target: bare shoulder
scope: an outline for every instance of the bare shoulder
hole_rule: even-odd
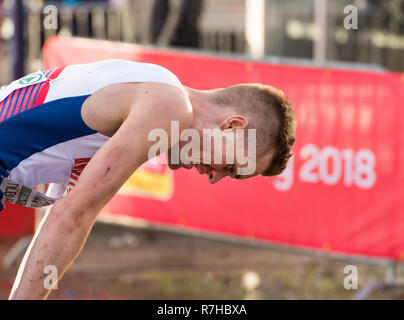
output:
[[[91,128],[108,136],[112,136],[121,125],[125,121],[132,117],[146,120],[151,118],[156,126],[161,125],[163,121],[178,120],[181,127],[185,127],[189,126],[192,120],[192,106],[184,90],[175,86],[159,83],[143,82],[145,83],[124,83],[114,84],[97,91],[88,98],[82,108],[82,116],[85,123]]]
[[[86,208],[91,212],[96,213],[103,207],[137,168],[149,159],[149,151],[155,144],[155,140],[150,138],[150,134],[155,129],[165,131],[166,144],[162,144],[157,154],[165,152],[173,145],[177,143],[179,138],[177,134],[171,135],[171,127],[172,121],[179,120],[181,130],[189,126],[192,116],[192,112],[185,93],[181,88],[172,86],[149,83],[125,83],[118,86],[114,85],[101,92],[97,92],[93,99],[89,100],[87,112],[93,107],[95,111],[103,108],[103,112],[83,113],[89,119],[98,121],[97,125],[111,131],[111,136],[96,153],[86,167],[74,189],[64,198],[64,203],[70,207],[75,206]],[[116,117],[117,129],[112,133],[112,127],[107,127],[108,116],[119,108],[120,112],[113,113]],[[90,195],[88,192],[88,186],[94,186]]]
[[[186,120],[192,113],[192,106],[184,90],[175,86],[157,83],[146,83],[142,83],[137,87],[136,104],[144,106],[147,110],[147,106],[149,106],[156,110],[153,112],[162,112],[168,117],[172,117]]]
[[[172,146],[176,143],[178,138],[175,134],[171,137],[174,122],[178,124],[179,134],[189,128],[191,124],[193,115],[192,106],[186,92],[181,88],[169,85],[150,83],[143,83],[139,88],[135,105],[131,109],[125,121],[130,127],[130,125],[145,133],[149,133],[156,129],[162,130],[166,133],[169,140],[169,145]]]

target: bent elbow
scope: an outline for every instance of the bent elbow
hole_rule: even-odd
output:
[[[76,232],[82,230],[86,231],[90,229],[93,224],[95,220],[95,215],[89,210],[80,208],[76,206],[70,206],[65,203],[62,198],[61,200],[56,201],[51,210],[49,214],[50,221],[55,224],[66,232],[71,233]]]

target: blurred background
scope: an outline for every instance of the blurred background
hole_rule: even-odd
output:
[[[52,36],[77,37],[134,44],[151,49],[171,49],[210,56],[257,62],[318,68],[364,71],[369,78],[393,73],[395,81],[392,91],[402,90],[404,66],[404,0],[198,0],[101,0],[85,1],[1,0],[1,20],[0,83],[6,84],[28,73],[44,68],[43,46]],[[106,219],[97,223],[84,249],[51,297],[55,299],[351,299],[357,297],[360,289],[364,289],[362,298],[404,299],[404,290],[399,279],[403,271],[401,261],[404,255],[392,258],[345,256],[329,254],[330,241],[322,245],[323,251],[308,252],[230,238],[212,237],[206,234],[155,226],[151,224],[113,223]],[[0,273],[0,298],[6,298],[10,289],[23,251],[32,232],[32,212],[14,213],[20,209],[12,207],[7,219],[2,220],[4,232],[0,239],[0,257],[4,260]],[[354,264],[360,273],[358,289],[349,290],[344,287],[344,266]],[[343,10],[348,6],[354,6],[358,13],[358,28],[343,27],[348,13]],[[44,22],[55,7],[57,22],[55,28],[44,28]],[[394,209],[396,219],[403,218],[404,206],[402,200]],[[365,233],[372,230],[362,225],[361,232]],[[403,240],[394,238],[396,244],[402,246]],[[401,99],[394,106],[402,105]]]
[[[182,47],[237,54],[252,53],[256,56],[272,56],[309,59],[320,62],[324,60],[368,64],[388,70],[400,72],[404,70],[403,0],[343,0],[339,1],[295,0],[275,0],[267,1],[257,0],[258,10],[265,10],[265,17],[264,21],[253,20],[254,28],[263,31],[253,48],[247,45],[248,27],[246,22],[247,4],[246,0],[187,0],[129,0],[57,1],[27,0],[21,1],[23,7],[21,27],[13,22],[13,0],[3,0],[1,33],[2,45],[2,82],[5,83],[12,79],[13,37],[16,31],[22,29],[21,44],[25,59],[24,72],[29,72],[42,67],[41,48],[48,38],[56,34],[129,42],[149,45]],[[343,21],[346,16],[343,8],[348,5],[355,5],[358,9],[358,18],[361,27],[356,30],[348,30],[343,27]],[[56,30],[46,30],[43,25],[44,14],[43,7],[49,3],[57,7],[58,22]],[[257,9],[253,8],[251,14]]]

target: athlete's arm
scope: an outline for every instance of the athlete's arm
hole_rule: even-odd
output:
[[[131,107],[122,124],[112,137],[101,147],[83,171],[74,189],[63,198],[55,202],[52,208],[42,221],[30,246],[25,255],[18,272],[11,294],[9,299],[44,299],[51,291],[44,287],[45,267],[49,265],[55,266],[60,278],[79,253],[85,242],[99,212],[119,189],[122,185],[139,166],[147,160],[148,151],[153,142],[148,142],[148,133],[155,128],[164,129],[170,136],[170,124],[172,119],[180,122],[180,129],[185,129],[190,123],[190,108],[180,88],[150,84],[145,84],[147,95],[136,99],[136,103]],[[170,141],[169,147],[178,141]],[[119,100],[122,104],[122,96]]]

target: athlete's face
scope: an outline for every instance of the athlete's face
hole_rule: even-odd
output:
[[[212,184],[216,183],[225,177],[229,177],[235,179],[245,179],[256,176],[264,172],[268,165],[271,159],[269,156],[256,159],[256,150],[255,139],[248,138],[249,133],[245,130],[236,130],[231,127],[227,129],[212,131],[210,138],[205,136],[200,139],[199,152],[194,152],[187,146],[187,142],[180,143],[180,150],[179,165],[174,165],[170,164],[170,168],[174,169],[183,168],[197,170],[199,173],[208,177],[208,181]],[[222,144],[217,142],[222,140]]]
[[[242,180],[243,179],[251,178],[263,173],[269,164],[270,160],[270,157],[264,157],[256,160],[255,157],[251,157],[238,156],[237,153],[242,154],[247,154],[243,148],[237,152],[237,146],[235,145],[234,157],[234,161],[227,161],[225,157],[229,158],[229,152],[217,150],[211,152],[212,160],[215,155],[222,160],[221,163],[214,163],[214,160],[210,163],[203,163],[201,158],[199,164],[193,164],[185,165],[184,168],[197,170],[199,174],[207,176],[209,183],[214,184],[226,177]]]

